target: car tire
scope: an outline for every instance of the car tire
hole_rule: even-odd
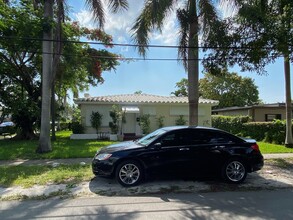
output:
[[[243,182],[246,178],[247,174],[247,169],[244,162],[242,160],[238,159],[231,159],[224,164],[222,170],[222,176],[227,182],[232,183],[239,183]]]
[[[117,167],[115,176],[117,181],[123,186],[126,187],[136,186],[137,185],[142,181],[143,177],[143,171],[142,167],[137,161],[131,160],[127,160],[122,162],[117,166]]]

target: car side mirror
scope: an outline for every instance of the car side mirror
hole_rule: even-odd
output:
[[[159,141],[158,143],[155,143],[154,146],[155,149],[161,149],[162,145]]]

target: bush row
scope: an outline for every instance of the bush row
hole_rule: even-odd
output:
[[[243,129],[243,124],[244,124],[251,121],[251,118],[248,116],[238,116],[234,117],[230,116],[225,116],[213,115],[212,118],[212,126],[219,129],[224,130],[233,134],[237,134],[235,135],[242,133]]]
[[[251,138],[261,141],[278,144],[284,144],[286,133],[286,122],[283,120],[276,120],[272,122],[251,122],[251,118],[244,116],[212,116],[212,123],[213,127],[221,129],[229,132],[239,136]]]

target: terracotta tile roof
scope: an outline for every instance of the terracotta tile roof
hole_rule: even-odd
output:
[[[75,103],[79,104],[87,102],[112,103],[170,103],[187,104],[188,102],[188,97],[164,96],[145,94],[122,94],[120,95],[114,95],[104,96],[92,97],[88,96],[88,97],[74,99]],[[199,103],[204,104],[208,104],[217,105],[219,101],[213,100],[199,98]]]

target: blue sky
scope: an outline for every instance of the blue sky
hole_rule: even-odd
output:
[[[103,73],[104,83],[96,87],[92,87],[86,92],[92,96],[96,96],[120,94],[132,94],[137,91],[142,91],[143,93],[168,96],[172,92],[176,90],[175,85],[183,78],[188,76],[181,64],[176,61],[147,61],[141,60],[128,63],[122,62],[117,68],[116,72],[112,71]],[[236,72],[240,75],[250,77],[255,80],[255,83],[258,87],[260,99],[267,103],[284,102],[285,98],[284,77],[283,60],[281,59],[272,64],[268,65],[266,68],[268,74],[265,76],[260,76],[253,72],[240,72],[239,68],[235,67],[228,70]],[[129,10],[115,15],[108,13],[106,17],[105,31],[113,36],[113,42],[117,43],[132,44],[130,30],[136,17],[142,9],[143,0],[129,0],[130,5]],[[177,45],[177,28],[174,14],[170,14],[169,18],[161,33],[153,33],[151,39],[151,44],[156,45]],[[92,21],[90,14],[84,6],[84,0],[77,1],[75,0],[68,0],[68,4],[72,7],[70,11],[70,15],[73,20],[77,20],[81,25],[89,27],[94,27],[95,25]],[[147,54],[147,58],[177,58],[177,49],[163,48],[150,48]],[[110,50],[115,53],[120,54],[128,58],[138,58],[140,54],[132,47],[122,47],[116,46]],[[84,92],[78,95],[83,98]],[[200,79],[204,76],[201,72]],[[291,78],[291,84],[293,83]]]

